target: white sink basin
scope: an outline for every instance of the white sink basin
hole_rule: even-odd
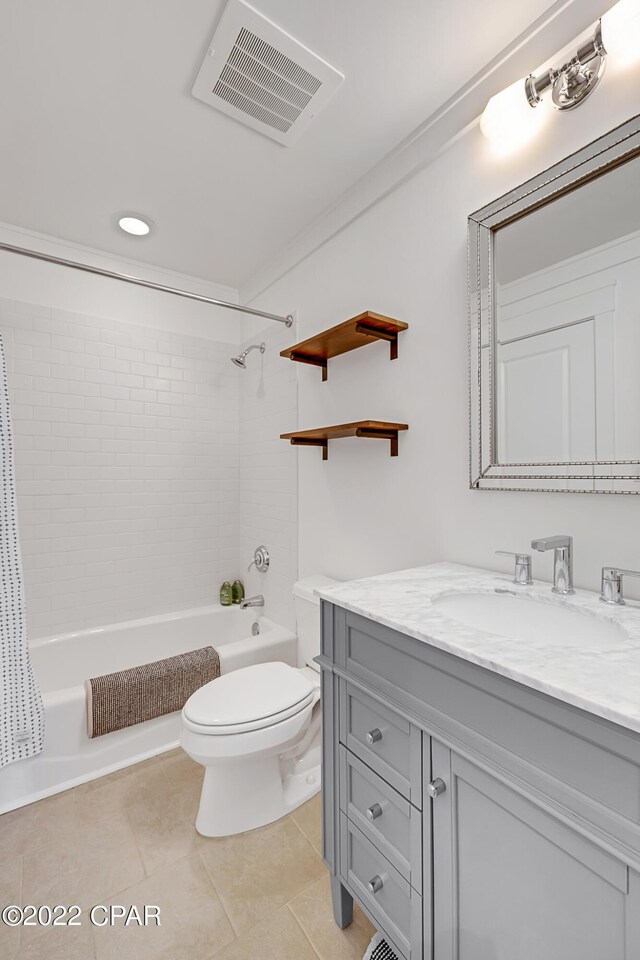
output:
[[[593,648],[594,644],[608,647],[628,641],[628,636],[623,627],[608,619],[601,619],[586,611],[582,612],[556,603],[540,602],[532,598],[504,593],[469,593],[447,594],[434,598],[433,604],[443,615],[466,626],[509,638],[536,641],[542,636],[545,640],[565,646]]]

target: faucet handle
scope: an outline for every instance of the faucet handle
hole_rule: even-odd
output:
[[[532,558],[530,554],[497,550],[496,555],[506,556],[514,558],[515,562],[514,578],[513,582],[520,585],[529,585],[533,584],[531,572]]]
[[[623,593],[623,576],[640,577],[640,572],[621,568],[606,566],[601,570],[601,594],[599,599],[603,602],[616,605],[625,605]]]
[[[253,559],[247,568],[249,572],[254,564],[257,570],[262,573],[266,573],[269,568],[270,562],[270,557],[269,552],[266,546],[262,545],[256,548]]]

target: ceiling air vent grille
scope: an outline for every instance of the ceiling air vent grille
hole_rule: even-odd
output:
[[[290,144],[302,133],[345,78],[338,71],[241,0],[229,0],[193,88],[194,96],[283,144]]]

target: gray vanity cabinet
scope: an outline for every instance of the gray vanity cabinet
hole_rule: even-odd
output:
[[[404,960],[622,960],[640,960],[640,737],[339,607],[322,602],[323,777],[323,854],[331,873],[335,920],[343,927],[349,923],[354,898]]]
[[[433,803],[434,939],[434,960],[570,960],[629,960],[640,957],[640,933],[637,916],[640,906],[638,876],[631,874],[627,866],[499,781],[436,741],[432,744],[434,768],[447,784],[447,791]]]

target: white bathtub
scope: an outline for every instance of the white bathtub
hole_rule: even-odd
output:
[[[128,622],[36,641],[31,646],[32,663],[42,691],[45,710],[45,749],[36,757],[10,764],[0,770],[0,814],[175,747],[179,742],[180,716],[177,712],[91,740],[87,737],[84,683],[86,679],[210,645],[219,650],[222,673],[260,662],[280,660],[296,666],[297,644],[294,634],[263,617],[257,617],[255,609],[214,606]],[[252,626],[257,621],[261,632],[252,636]]]

